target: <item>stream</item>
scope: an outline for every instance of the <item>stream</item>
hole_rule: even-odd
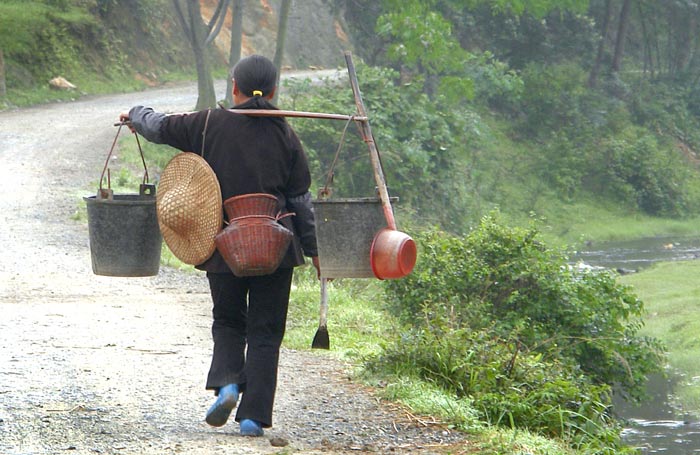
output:
[[[620,400],[615,402],[616,414],[627,422],[623,432],[623,439],[630,445],[639,448],[642,454],[688,455],[700,453],[700,422],[697,417],[685,416],[672,406],[674,379],[652,376],[648,383],[649,401],[636,405]],[[629,241],[605,242],[589,244],[571,256],[575,263],[582,263],[588,266],[614,269],[623,274],[634,273],[659,262],[700,259],[700,238],[648,238]]]
[[[673,381],[658,375],[650,376],[647,386],[650,400],[637,405],[618,400],[614,405],[617,413],[628,422],[622,434],[623,438],[628,444],[640,448],[641,454],[658,454],[679,455],[700,454],[700,423],[697,418],[684,415],[671,405],[673,389]]]
[[[645,238],[636,240],[594,243],[585,246],[579,251],[572,255],[572,259],[576,262],[580,261],[592,266],[600,266],[617,270],[623,273],[631,273],[648,267],[655,263],[680,260],[691,260],[700,258],[700,238]]]

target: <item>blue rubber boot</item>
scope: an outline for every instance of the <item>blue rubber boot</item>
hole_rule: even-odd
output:
[[[264,432],[260,423],[254,420],[250,419],[243,419],[240,423],[240,434],[243,436],[251,436],[256,437],[263,436]]]
[[[207,412],[205,420],[209,425],[217,427],[223,426],[227,421],[238,400],[239,393],[238,384],[229,384],[219,389],[218,395],[217,399]]]

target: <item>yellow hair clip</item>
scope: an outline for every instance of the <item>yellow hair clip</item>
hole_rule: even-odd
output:
[[[263,96],[263,92],[259,90],[255,90],[252,92],[253,96]]]

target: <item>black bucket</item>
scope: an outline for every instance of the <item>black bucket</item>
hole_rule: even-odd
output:
[[[97,275],[124,277],[140,277],[157,275],[159,270],[162,239],[157,219],[155,185],[142,183],[139,194],[112,195],[110,191],[105,194],[101,191],[97,196],[85,197],[87,208],[90,246],[93,272]]]

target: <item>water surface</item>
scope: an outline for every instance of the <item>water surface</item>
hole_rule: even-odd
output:
[[[638,271],[657,262],[700,259],[700,238],[681,238],[658,237],[638,239],[634,240],[592,243],[586,245],[572,255],[572,260],[576,262],[580,261],[593,266],[600,266],[628,272]]]
[[[622,436],[626,443],[640,449],[641,454],[690,455],[700,454],[700,421],[693,416],[685,415],[671,405],[674,379],[663,378],[659,375],[654,375],[649,378],[647,390],[650,396],[649,400],[640,404],[632,404],[619,400],[615,401],[615,410],[618,415],[627,421]]]

